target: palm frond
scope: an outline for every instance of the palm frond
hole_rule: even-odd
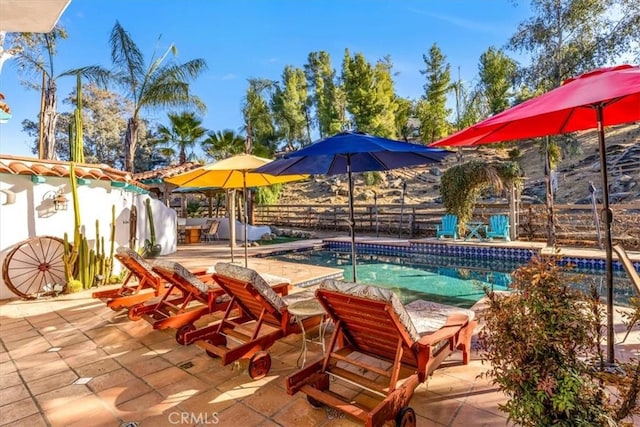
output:
[[[60,74],[58,77],[73,76],[79,74],[90,82],[95,83],[103,88],[107,86],[108,82],[112,80],[114,76],[112,72],[100,66],[95,65],[68,70]]]
[[[130,89],[135,95],[138,82],[142,80],[145,74],[144,69],[144,58],[141,52],[126,30],[116,21],[111,33],[110,40],[112,61],[115,67],[119,69],[121,73],[127,76],[126,80],[131,85]]]

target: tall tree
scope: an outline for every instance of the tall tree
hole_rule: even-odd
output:
[[[160,125],[157,130],[159,136],[157,143],[166,157],[173,158],[176,154],[176,148],[178,153],[178,160],[180,165],[187,161],[186,149],[193,149],[205,136],[207,131],[202,125],[202,119],[196,116],[195,112],[183,112],[179,113],[168,113],[170,126]]]
[[[373,118],[371,131],[376,135],[389,138],[393,138],[397,137],[396,126],[396,113],[399,107],[397,102],[392,75],[393,64],[389,55],[377,62],[374,68],[374,88],[377,114]]]
[[[428,143],[436,141],[447,134],[449,129],[448,118],[451,111],[446,108],[447,94],[451,87],[450,64],[446,63],[446,58],[435,42],[429,50],[429,55],[423,54],[423,60],[427,69],[420,70],[421,74],[425,75],[427,81],[424,87],[425,92],[418,106],[418,115],[421,122],[420,134],[422,141]]]
[[[395,134],[399,137],[407,141],[414,136],[412,127],[410,125],[410,119],[415,116],[415,104],[409,99],[404,98],[397,96],[395,102],[398,107],[395,116],[395,127],[396,129]]]
[[[398,108],[393,81],[391,74],[392,64],[390,57],[386,57],[379,61],[373,66],[367,61],[363,54],[357,53],[352,57],[346,48],[343,64],[342,77],[347,109],[356,128],[360,131],[387,137],[394,137],[396,132],[395,114]]]
[[[324,51],[312,52],[308,55],[308,61],[304,67],[309,87],[312,94],[311,98],[315,107],[315,120],[321,138],[340,132],[344,124],[345,111],[344,94],[336,80],[336,73],[332,66],[330,55]]]
[[[480,86],[487,100],[489,113],[494,114],[501,112],[510,106],[509,97],[514,84],[516,72],[516,64],[514,60],[505,55],[503,51],[490,46],[481,56],[479,67]]]
[[[283,73],[282,80],[282,88],[278,85],[276,85],[271,105],[275,122],[278,129],[278,133],[284,137],[286,145],[290,151],[299,147],[299,145],[305,145],[310,142],[309,125],[307,121],[307,105],[308,97],[306,77],[302,69],[286,66]]]
[[[59,115],[57,111],[57,75],[54,68],[58,42],[67,38],[67,32],[60,26],[56,26],[51,33],[8,33],[8,43],[15,56],[22,79],[21,83],[28,87],[40,90],[42,94],[41,108],[39,122],[39,141],[38,152],[39,158],[52,159],[56,158],[56,126]],[[42,85],[35,83],[42,80]]]
[[[204,112],[206,108],[203,102],[196,96],[191,93],[189,82],[199,76],[207,67],[204,59],[194,59],[181,64],[172,63],[168,57],[177,53],[175,45],[171,44],[167,50],[160,56],[156,58],[152,54],[152,60],[147,66],[140,50],[126,30],[116,21],[110,35],[111,57],[115,70],[114,77],[116,82],[125,90],[133,105],[133,110],[128,122],[124,142],[125,159],[124,164],[125,170],[133,172],[134,168],[133,160],[135,156],[141,120],[141,113],[143,109],[162,109],[170,107],[193,107],[199,112]]]
[[[253,145],[261,145],[265,147],[270,147],[270,151],[275,151],[275,147],[277,140],[276,131],[272,114],[267,99],[271,96],[276,85],[274,81],[265,79],[248,79],[249,85],[246,93],[242,110],[245,124],[246,140],[246,144],[245,153],[253,153]]]
[[[211,131],[207,133],[207,137],[202,141],[201,145],[206,154],[214,160],[220,160],[237,154],[241,154],[245,152],[245,137],[236,133],[230,129],[227,129],[215,132]]]
[[[519,24],[518,29],[509,42],[509,48],[518,52],[526,52],[530,54],[530,62],[519,69],[521,81],[534,89],[546,91],[559,86],[563,80],[609,63],[618,61],[623,57],[640,59],[640,3],[634,0],[530,0],[531,8],[534,13],[531,17]]]

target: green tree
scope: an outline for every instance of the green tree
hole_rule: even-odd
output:
[[[168,113],[170,126],[160,125],[158,129],[159,138],[157,142],[163,154],[170,158],[175,156],[177,147],[179,164],[184,164],[187,160],[186,149],[191,149],[205,137],[207,130],[202,125],[202,119],[196,116],[195,112],[182,112],[180,113]]]
[[[192,107],[201,112],[206,110],[205,106],[199,98],[191,93],[189,81],[198,77],[206,68],[206,63],[204,59],[194,59],[181,64],[172,63],[166,58],[177,53],[175,45],[171,44],[164,54],[156,58],[154,53],[152,62],[147,65],[140,50],[131,38],[130,34],[116,21],[110,35],[111,57],[115,71],[113,76],[117,84],[121,86],[130,97],[133,108],[132,115],[128,120],[124,143],[125,158],[124,163],[125,170],[133,172],[134,168],[133,160],[135,156],[138,141],[141,119],[141,113],[143,109],[162,109],[170,107]]]
[[[80,76],[89,78],[95,81],[105,82],[107,75],[100,67],[94,66],[83,67],[56,73],[55,62],[58,43],[68,37],[65,29],[58,25],[49,33],[7,33],[4,40],[11,47],[7,51],[11,52],[17,62],[22,84],[27,87],[41,91],[42,97],[38,131],[39,139],[37,152],[40,158],[51,159],[57,157],[58,150],[56,146],[56,140],[58,133],[57,123],[60,115],[57,110],[57,86],[59,78],[67,76]],[[68,131],[68,124],[65,130]],[[63,149],[68,151],[68,147]]]
[[[253,145],[260,145],[264,147],[268,147],[269,151],[275,151],[275,146],[277,142],[276,129],[267,98],[271,96],[276,85],[274,81],[265,79],[248,79],[249,85],[244,100],[242,111],[245,125],[244,129],[247,135],[245,153],[253,153]]]
[[[307,82],[306,77],[302,69],[286,66],[283,73],[282,80],[282,88],[277,84],[275,88],[271,103],[271,108],[276,126],[277,126],[279,135],[283,136],[287,147],[291,150],[299,148],[298,144],[305,145],[310,141],[308,118],[307,110],[308,104]]]
[[[413,129],[409,125],[410,118],[415,117],[415,105],[411,100],[397,96],[395,100],[397,107],[394,120],[395,122],[395,133],[397,137],[407,140],[413,136]]]
[[[485,95],[488,105],[489,114],[496,114],[510,107],[509,102],[510,92],[513,86],[516,73],[516,64],[514,60],[505,55],[503,51],[490,46],[480,57],[479,71],[480,87]]]
[[[397,98],[395,92],[392,71],[393,65],[390,57],[387,56],[375,64],[374,71],[374,90],[378,113],[373,118],[371,132],[376,135],[389,138],[393,138],[397,137],[396,126],[396,114],[398,110]]]
[[[447,94],[451,87],[450,66],[446,61],[445,57],[438,46],[434,43],[430,49],[428,56],[423,54],[423,58],[426,68],[425,70],[420,70],[421,74],[425,75],[427,82],[424,87],[425,93],[420,101],[418,105],[418,116],[421,122],[420,134],[422,141],[430,143],[435,141],[448,134],[449,126],[447,119],[450,114],[450,110],[446,108]]]
[[[363,54],[358,53],[351,57],[348,49],[346,49],[344,58],[342,75],[347,109],[357,130],[386,137],[395,137],[396,130],[395,114],[398,108],[391,75],[392,63],[390,57],[386,57],[379,61],[373,66],[367,61]]]
[[[530,0],[532,16],[519,24],[517,31],[511,38],[508,47],[514,51],[530,53],[530,61],[519,69],[520,82],[537,90],[547,91],[559,86],[565,79],[604,65],[617,62],[624,56],[633,55],[636,59],[640,59],[640,4],[634,0]]]
[[[345,123],[345,110],[344,93],[336,81],[336,73],[332,66],[330,55],[326,51],[312,52],[308,55],[308,61],[304,67],[311,94],[312,103],[315,107],[315,119],[318,129],[321,138],[332,135],[341,131]]]
[[[241,154],[245,152],[245,145],[246,139],[241,135],[237,134],[232,130],[226,129],[224,130],[215,132],[213,131],[208,132],[205,140],[203,140],[201,144],[202,148],[208,156],[216,160],[220,160],[237,154]]]

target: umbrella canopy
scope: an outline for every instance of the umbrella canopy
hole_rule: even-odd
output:
[[[71,0],[0,0],[0,31],[15,32],[28,32],[47,33],[52,30]]]
[[[407,167],[438,162],[451,152],[444,150],[430,148],[422,145],[393,140],[375,136],[360,132],[347,131],[319,140],[304,148],[287,154],[281,159],[276,160],[256,170],[274,175],[299,174],[347,174],[349,189],[349,222],[351,238],[353,281],[357,281],[355,245],[352,172],[357,172],[389,170],[402,167]]]
[[[613,217],[609,204],[607,166],[604,127],[640,120],[640,66],[621,65],[616,67],[602,68],[567,80],[561,86],[542,95],[524,102],[439,141],[430,146],[464,146],[566,133],[594,128],[598,130],[605,225],[606,277],[607,288],[608,362],[614,363],[613,340],[613,271],[611,228]]]
[[[244,220],[245,232],[245,266],[247,266],[248,254],[247,236],[248,234],[247,201],[246,188],[251,187],[256,187],[288,182],[303,179],[308,176],[298,174],[279,176],[274,176],[267,173],[253,172],[257,168],[272,162],[272,160],[247,154],[241,154],[179,174],[169,178],[165,178],[165,181],[180,187],[217,187],[227,189],[243,188],[245,196],[245,216]],[[229,214],[230,228],[233,229],[235,222],[231,214]],[[234,239],[230,238],[230,244],[233,252]]]

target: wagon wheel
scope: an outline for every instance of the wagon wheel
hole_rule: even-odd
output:
[[[61,238],[46,236],[40,236],[28,239],[18,244],[9,253],[3,263],[2,273],[4,281],[9,289],[17,295],[23,298],[29,299],[47,295],[54,295],[61,292],[67,283],[63,258],[64,252],[64,242]]]
[[[268,352],[264,351],[259,351],[251,357],[249,364],[248,372],[250,377],[254,380],[258,380],[264,378],[268,373],[270,369],[271,365],[271,358]]]
[[[196,330],[196,328],[193,324],[189,324],[183,325],[177,330],[176,335],[175,337],[178,344],[183,345],[187,345],[186,340],[186,334]]]
[[[396,417],[396,427],[416,427],[416,417],[415,413],[413,409],[408,407],[401,408]]]

